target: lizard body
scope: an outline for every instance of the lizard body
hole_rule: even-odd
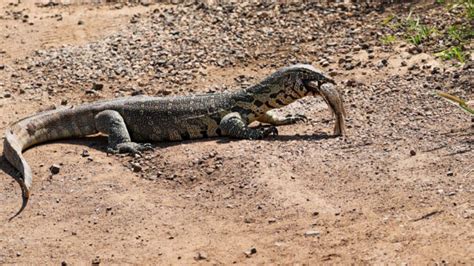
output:
[[[237,138],[258,139],[278,132],[275,127],[263,128],[251,128],[247,125],[255,120],[274,125],[290,124],[306,118],[301,116],[280,117],[267,112],[273,109],[282,107],[300,98],[310,95],[321,95],[336,114],[335,135],[344,134],[344,111],[341,98],[335,89],[326,85],[334,82],[331,78],[309,65],[294,65],[277,71],[256,85],[243,90],[234,92],[172,97],[157,97],[139,96],[100,101],[68,109],[47,111],[23,119],[13,124],[7,129],[4,144],[4,156],[23,176],[19,181],[22,189],[23,203],[15,218],[25,207],[29,198],[32,181],[31,169],[22,155],[22,151],[34,145],[53,140],[68,138],[84,137],[99,133],[108,135],[109,151],[135,153],[150,147],[137,142],[175,141],[218,136],[228,136]]]

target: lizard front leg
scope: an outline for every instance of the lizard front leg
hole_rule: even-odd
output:
[[[131,141],[130,135],[126,127],[123,117],[116,111],[110,110],[106,110],[99,113],[95,116],[96,129],[100,132],[108,135],[108,152],[113,153],[123,153],[138,154],[144,150],[151,149],[151,144],[142,144],[136,143]]]
[[[248,127],[247,123],[242,119],[241,115],[237,112],[233,112],[224,116],[221,121],[219,126],[223,133],[228,136],[236,138],[245,139],[261,139],[267,136],[272,135],[277,135],[278,133],[277,129],[273,126],[268,128],[256,129]]]
[[[307,121],[307,117],[306,116],[297,114],[284,116],[278,115],[269,111],[265,113],[261,116],[257,118],[257,122],[258,121],[262,123],[266,123],[277,126],[278,125],[285,125],[292,124],[296,123],[300,121],[306,122]]]

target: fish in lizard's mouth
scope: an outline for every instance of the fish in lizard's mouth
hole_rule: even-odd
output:
[[[313,96],[321,96],[330,108],[333,113],[334,113],[336,120],[334,131],[334,135],[345,135],[345,119],[346,113],[343,105],[343,101],[341,93],[336,89],[335,83],[333,80],[324,82],[320,80],[316,81],[310,81],[305,83],[306,88],[311,92]]]

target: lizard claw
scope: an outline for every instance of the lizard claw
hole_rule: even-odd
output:
[[[106,153],[107,156],[112,155],[114,155],[118,153],[118,150],[116,149],[114,149],[110,147],[108,147]]]
[[[263,132],[263,137],[266,137],[270,135],[273,136],[278,136],[278,130],[275,126],[271,126],[269,127],[264,129]]]
[[[142,146],[141,149],[143,151],[153,150],[153,147],[151,143],[144,143],[140,145]]]
[[[124,142],[126,143],[121,143],[116,146],[115,154],[116,153],[127,153],[133,155],[142,155],[142,151],[152,150],[152,145],[149,143],[142,144],[133,142]]]
[[[308,121],[308,118],[304,115],[299,114],[296,114],[292,115],[287,115],[286,118],[285,118],[288,124],[292,124],[302,121],[300,122],[304,122],[304,123]]]

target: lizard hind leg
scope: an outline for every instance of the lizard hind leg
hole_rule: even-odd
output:
[[[132,142],[130,136],[123,118],[117,111],[111,110],[106,110],[99,113],[95,116],[95,121],[96,129],[100,132],[104,134],[108,135],[108,153],[123,153],[138,154],[142,151],[151,149],[151,144],[143,144]]]

